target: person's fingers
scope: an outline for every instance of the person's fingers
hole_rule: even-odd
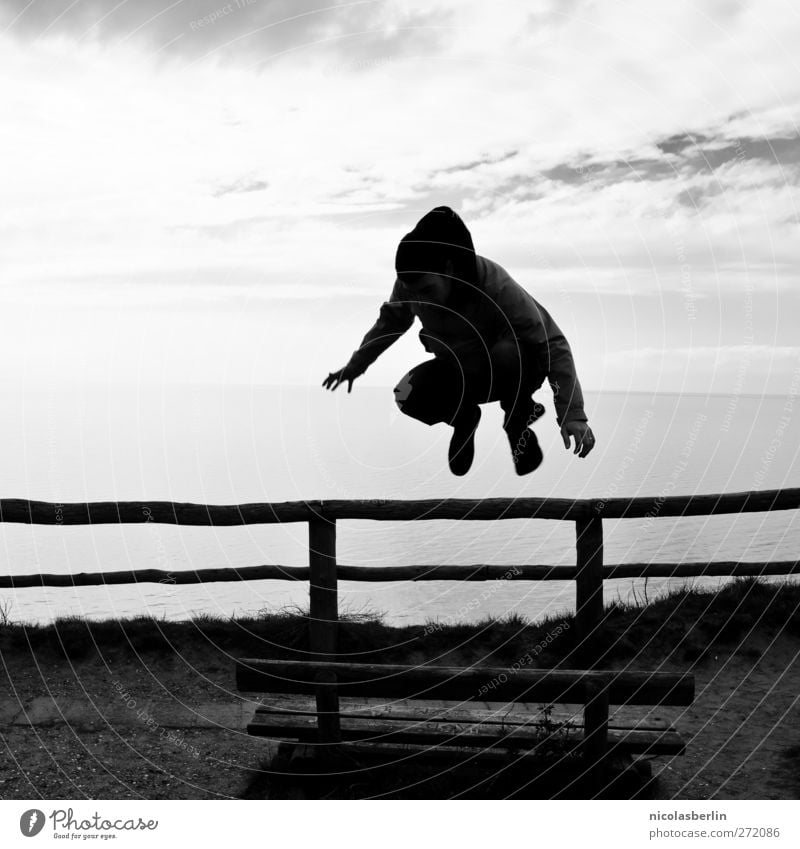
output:
[[[594,435],[589,427],[584,432],[582,428],[578,428],[576,433],[571,427],[562,427],[561,432],[562,438],[566,449],[573,448],[573,454],[586,457],[595,445]],[[570,438],[574,437],[574,447],[571,445]]]

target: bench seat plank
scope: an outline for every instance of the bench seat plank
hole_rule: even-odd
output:
[[[521,724],[543,719],[542,711],[532,705],[478,702],[460,702],[409,700],[387,701],[383,699],[350,699],[344,698],[340,700],[341,713],[353,717],[417,720],[422,719],[452,722],[476,722],[481,721],[492,724],[507,724],[512,721]],[[316,716],[317,712],[314,698],[306,696],[292,697],[272,697],[267,701],[262,700],[258,707],[258,712],[290,715],[302,714]],[[565,709],[553,712],[553,721],[565,721],[581,716],[581,710],[571,711]]]
[[[379,698],[366,698],[352,699],[344,698],[340,700],[340,711],[348,716],[413,721],[423,719],[453,722],[483,723],[506,725],[510,723],[525,724],[543,719],[542,707],[534,704],[485,702],[461,702],[406,700],[387,701]],[[652,710],[628,707],[610,717],[609,728],[667,729],[674,727],[674,720],[652,715]],[[276,695],[262,698],[256,706],[260,713],[317,715],[316,705],[313,697]],[[583,711],[581,706],[571,710],[562,705],[552,705],[551,722],[582,722]]]
[[[339,719],[343,741],[382,744],[412,744],[424,746],[451,746],[534,750],[549,748],[555,740],[564,740],[567,748],[577,747],[583,737],[583,725],[576,722],[568,723],[566,739],[563,729],[548,737],[541,724],[541,717],[529,714],[510,714],[500,719],[497,714],[460,711],[443,714],[438,706],[430,714],[382,711],[378,706],[366,711],[362,705],[356,712],[342,711]],[[308,710],[287,712],[285,708],[259,707],[246,729],[250,735],[310,743],[317,741],[317,714],[308,703]],[[656,725],[628,727],[609,727],[609,748],[623,750],[628,753],[681,754],[686,746],[676,730],[663,721]]]

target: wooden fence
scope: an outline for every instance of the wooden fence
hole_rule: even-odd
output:
[[[0,499],[0,522],[52,525],[75,525],[156,523],[208,527],[307,522],[309,526],[309,567],[266,565],[238,568],[215,568],[174,572],[152,569],[62,575],[40,574],[0,577],[0,588],[83,586],[149,582],[177,584],[270,579],[310,581],[311,649],[320,660],[335,654],[338,613],[337,581],[522,580],[574,580],[576,584],[575,645],[588,646],[588,638],[599,625],[603,614],[603,582],[611,578],[784,575],[800,573],[800,560],[760,563],[745,562],[637,563],[603,565],[603,519],[684,517],[797,509],[800,505],[800,488],[710,495],[593,499],[516,498],[370,501],[344,500],[216,505],[164,502],[55,503],[14,499]],[[411,565],[384,567],[349,566],[336,563],[336,522],[354,519],[388,521],[541,519],[571,521],[576,525],[576,566],[524,565]]]

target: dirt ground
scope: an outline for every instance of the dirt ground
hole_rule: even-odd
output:
[[[737,648],[717,651],[692,668],[696,681],[696,696],[693,704],[675,717],[687,743],[686,755],[667,760],[658,758],[659,798],[699,799],[800,799],[800,639],[784,634],[772,639],[755,635]],[[669,664],[662,667],[663,671],[679,671],[678,665]]]
[[[0,763],[0,799],[175,799],[252,798],[254,787],[280,787],[281,777],[265,773],[276,745],[247,735],[244,727],[254,705],[235,690],[232,658],[189,649],[166,656],[155,652],[135,656],[111,650],[77,662],[52,658],[40,661],[24,653],[5,654],[0,681],[0,739],[5,751]],[[776,639],[753,637],[735,649],[708,654],[691,667],[640,658],[637,667],[665,671],[692,671],[696,678],[696,700],[692,706],[671,713],[688,744],[685,756],[653,759],[653,773],[658,776],[654,797],[664,799],[799,799],[800,793],[800,640],[784,633]]]
[[[253,710],[234,689],[232,660],[224,665],[189,651],[166,657],[151,653],[137,657],[113,652],[78,663],[52,659],[31,664],[30,656],[4,656],[4,674],[0,682],[0,739],[6,751],[0,763],[0,798],[202,799],[240,797],[275,747],[245,734],[245,716]]]

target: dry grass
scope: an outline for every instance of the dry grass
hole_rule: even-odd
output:
[[[679,589],[647,604],[607,604],[602,628],[591,637],[603,665],[625,662],[645,653],[691,662],[720,645],[738,644],[754,629],[800,636],[800,585],[788,581],[776,583],[750,578],[733,581],[720,590]],[[308,613],[298,609],[263,612],[258,616],[223,618],[203,615],[187,621],[171,621],[144,616],[129,619],[89,620],[77,617],[62,618],[49,625],[32,625],[0,620],[0,651],[25,652],[77,661],[88,659],[111,648],[134,655],[181,653],[184,647],[199,645],[224,655],[303,659],[308,653]],[[386,624],[378,615],[366,614],[343,616],[339,632],[339,659],[355,662],[397,663],[422,662],[446,664],[455,660],[491,665],[512,664],[524,656],[534,659],[533,665],[547,667],[561,664],[574,647],[574,617],[566,616],[532,623],[517,615],[470,624],[435,624],[394,627]]]

